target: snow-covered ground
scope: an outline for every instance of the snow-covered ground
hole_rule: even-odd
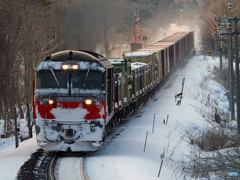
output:
[[[18,119],[18,123],[17,127],[19,128],[19,137],[18,135],[19,142],[21,142],[21,138],[26,138],[24,137],[28,136],[28,132],[27,121],[26,119]],[[2,149],[8,147],[12,145],[15,145],[15,135],[14,137],[6,138],[0,138],[0,149]],[[5,134],[3,133],[4,127],[4,120],[0,120],[0,134]],[[11,120],[13,125],[14,125],[14,120]],[[35,129],[32,130],[35,132]]]
[[[215,63],[217,67],[219,60],[209,57],[204,61],[204,56],[196,56],[191,59],[185,60],[189,62],[186,67],[180,68],[174,73],[170,79],[156,95],[142,108],[137,113],[130,117],[124,125],[117,127],[112,138],[108,138],[108,142],[103,145],[103,147],[89,156],[86,161],[87,165],[87,172],[91,180],[112,179],[116,180],[139,179],[158,179],[158,175],[161,162],[160,156],[165,151],[160,177],[162,179],[178,179],[175,175],[173,166],[180,160],[184,160],[184,156],[189,154],[190,147],[189,142],[182,138],[184,129],[186,129],[190,126],[200,130],[205,127],[207,123],[205,119],[199,110],[202,106],[196,98],[194,94],[199,93],[199,86],[203,76],[209,74],[213,68]],[[185,76],[185,82],[181,106],[176,106],[175,97],[175,93],[181,93],[182,81]],[[214,88],[221,94],[224,94],[222,86],[215,82]],[[143,152],[147,131],[148,133],[148,138],[145,152]],[[206,92],[208,87],[212,88],[212,83],[206,82]],[[152,132],[154,115],[155,115],[155,121],[154,132]],[[167,125],[163,123],[164,118],[166,121],[168,114],[169,116]],[[227,97],[223,105],[227,104]]]
[[[19,148],[15,149],[15,145],[0,150],[0,180],[13,180],[16,178],[17,174],[17,173],[20,168],[24,163],[26,161],[30,158],[30,155],[36,151],[39,147],[38,147],[36,142],[36,138],[34,135],[34,137],[19,144]]]
[[[165,180],[176,179],[180,174],[175,175],[173,166],[180,160],[185,160],[183,155],[188,155],[190,150],[190,146],[188,138],[182,138],[184,130],[189,127],[193,127],[200,130],[206,126],[207,122],[201,113],[202,105],[199,98],[204,93],[199,91],[199,86],[203,76],[209,74],[214,67],[214,64],[219,65],[219,60],[208,56],[205,61],[203,56],[196,56],[190,59],[184,61],[186,62],[174,72],[168,82],[166,82],[159,92],[158,92],[136,113],[132,115],[115,128],[101,148],[95,152],[88,153],[86,160],[86,170],[88,175],[91,180],[104,180],[108,179],[115,180],[146,180],[163,179]],[[34,152],[38,149],[36,142],[36,136],[32,139],[22,142],[16,150],[14,146],[6,148],[0,150],[0,180],[11,180],[15,179],[19,168],[30,156]],[[205,92],[216,92],[221,98],[218,105],[225,109],[228,104],[227,100],[224,96],[224,89],[218,83],[211,81],[207,81],[204,86]],[[175,97],[175,93],[180,93],[182,86],[182,80],[185,76],[185,82],[181,106],[176,106]],[[159,157],[164,153],[163,163],[159,179],[158,174],[162,159]],[[147,132],[148,132],[146,148],[144,153],[144,146]],[[167,120],[168,114],[169,116],[167,124],[163,124],[163,120]],[[155,116],[154,132],[152,132],[154,116]]]

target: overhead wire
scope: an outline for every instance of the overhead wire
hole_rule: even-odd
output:
[[[239,3],[236,8],[235,8],[232,10],[230,8],[230,11],[234,11],[240,6],[240,3]]]
[[[225,27],[222,28],[224,29],[220,29],[223,31],[229,29],[229,22],[228,24],[227,22]],[[235,8],[232,10],[229,11],[234,11],[240,6],[240,3],[239,3],[236,8]],[[219,26],[217,26],[217,32],[220,34]],[[239,27],[237,26],[240,24],[236,24],[238,25],[234,27],[234,29],[232,29],[233,31],[237,28]],[[221,42],[222,45],[227,46],[224,42]],[[229,18],[230,16],[230,12],[229,13]],[[204,19],[206,20],[205,17]]]
[[[221,30],[223,31],[229,29],[229,23],[226,23],[226,26],[222,29]],[[229,18],[230,16],[230,11],[235,11],[240,5],[240,3],[237,5],[238,6],[231,10],[230,8],[229,14]],[[228,45],[224,43],[224,40],[223,42],[222,40],[221,45],[226,46]],[[232,29],[233,31],[237,28],[238,28],[239,23],[238,22],[237,26],[234,27],[234,29]],[[219,26],[217,26],[217,32],[220,34]]]

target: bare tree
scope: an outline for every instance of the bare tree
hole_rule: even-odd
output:
[[[24,0],[20,2],[16,0],[1,0],[0,3],[1,10],[0,11],[0,63],[1,67],[0,74],[0,95],[0,115],[5,121],[5,133],[11,132],[7,127],[9,127],[9,119],[14,118],[13,110],[16,105],[21,118],[24,118],[23,109],[27,103],[32,103],[32,83],[34,75],[34,68],[43,57],[45,52],[50,50],[56,46],[56,38],[51,38],[56,32],[56,25],[55,8],[58,4],[50,3],[50,1],[40,0],[30,1],[32,0]]]
[[[201,41],[204,41],[206,46],[209,48],[207,49],[212,49],[213,51],[215,44],[215,38],[212,34],[214,31],[214,21],[213,17],[222,17],[226,16],[228,18],[232,18],[235,16],[239,17],[240,15],[239,7],[233,11],[231,11],[228,9],[228,5],[229,1],[227,0],[219,0],[217,1],[213,0],[209,0],[207,4],[206,2],[206,6],[202,7],[199,12],[199,24],[200,36],[202,37]],[[238,2],[233,1],[232,3],[233,5],[232,6],[236,8],[238,4]],[[227,27],[224,29],[227,30]]]

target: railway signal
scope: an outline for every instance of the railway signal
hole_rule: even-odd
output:
[[[131,36],[133,41],[135,42],[136,38],[135,32],[131,31]]]
[[[214,29],[215,33],[217,33],[217,24],[215,24],[214,27],[215,31]]]
[[[215,33],[217,34],[217,23],[218,23],[217,19],[215,19],[214,28]]]
[[[138,42],[142,41],[141,40],[141,27],[140,18],[138,18]]]
[[[216,17],[215,19],[214,27],[215,35],[215,40],[216,46],[215,44],[216,49],[215,47],[217,53],[218,47],[218,36],[217,27],[218,21]]]
[[[211,56],[211,50],[208,50],[208,56]]]
[[[136,7],[134,13],[133,17],[132,15],[133,21],[133,31],[131,31],[132,35],[132,39],[134,42],[138,41],[136,42],[141,42],[141,24],[138,12],[138,7]]]

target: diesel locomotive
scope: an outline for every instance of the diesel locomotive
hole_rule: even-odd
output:
[[[46,150],[59,151],[95,151],[101,146],[111,129],[130,113],[134,112],[137,109],[147,100],[149,96],[152,96],[159,86],[164,78],[174,69],[181,60],[191,53],[194,47],[194,38],[193,32],[180,32],[172,35],[145,48],[140,49],[134,52],[125,53],[122,60],[109,60],[99,54],[93,52],[81,50],[68,50],[55,53],[45,58],[35,69],[35,78],[33,92],[33,111],[38,145]]]
[[[68,151],[93,151],[97,149],[105,139],[105,133],[106,125],[113,116],[114,114],[114,89],[113,66],[107,59],[100,55],[92,52],[84,51],[60,51],[48,57],[36,68],[36,72],[34,96],[34,118],[36,121],[36,130],[38,144],[47,150]]]

